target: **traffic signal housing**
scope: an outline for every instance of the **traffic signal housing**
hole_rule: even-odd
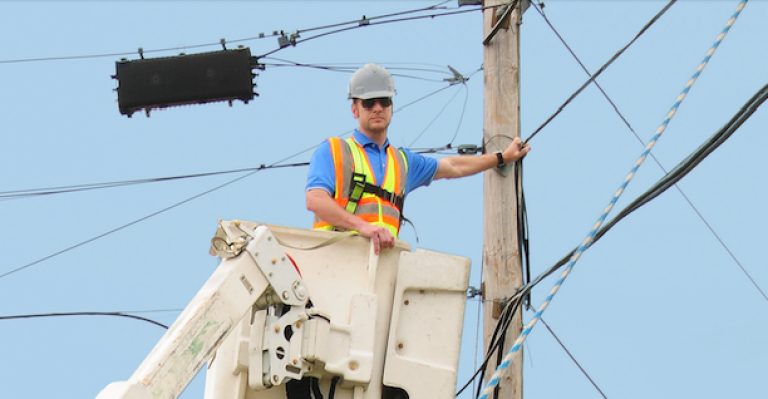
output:
[[[256,75],[252,70],[259,65],[251,55],[249,47],[196,54],[183,54],[176,56],[149,59],[145,58],[134,60],[123,59],[116,62],[116,73],[113,77],[118,81],[118,104],[120,113],[129,117],[135,112],[145,110],[149,116],[150,110],[183,105],[239,100],[248,103],[255,96],[253,79]]]

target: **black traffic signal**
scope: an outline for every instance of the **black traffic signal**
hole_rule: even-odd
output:
[[[211,102],[241,100],[245,103],[254,98],[253,70],[258,64],[251,56],[249,47],[189,55],[183,54],[178,56],[147,59],[128,60],[124,59],[116,62],[116,74],[112,77],[118,80],[118,103],[120,113],[130,117],[135,111],[156,109],[189,104],[201,104]]]

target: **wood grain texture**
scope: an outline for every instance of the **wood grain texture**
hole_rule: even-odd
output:
[[[495,169],[484,172],[484,229],[483,266],[484,300],[501,301],[511,296],[522,283],[521,263],[517,245],[517,222],[516,217],[517,201],[512,170],[505,177]],[[514,137],[520,135],[519,102],[519,29],[520,13],[519,8],[510,14],[509,21],[502,21],[502,26],[484,49],[484,117],[483,138],[488,153],[504,150]],[[522,350],[499,384],[499,399],[517,399],[522,397]],[[487,348],[498,319],[494,317],[493,306],[487,302],[483,312],[484,322],[484,343]],[[501,354],[506,352],[521,330],[521,313],[517,312],[505,336],[505,344]],[[495,9],[486,9],[484,13],[484,38],[488,35],[497,18]],[[490,361],[486,373],[486,381],[496,368],[496,356]],[[502,4],[504,0],[487,0],[484,5]]]

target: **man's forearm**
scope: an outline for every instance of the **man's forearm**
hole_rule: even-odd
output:
[[[362,225],[368,223],[340,207],[326,191],[317,189],[319,190],[311,190],[306,193],[307,203],[307,209],[315,213],[318,218],[334,226],[346,229],[355,230],[360,230]]]
[[[469,176],[484,171],[493,167],[497,164],[497,158],[495,154],[484,154],[477,156],[454,156],[441,159],[438,165],[438,172],[435,177],[436,179],[445,178],[457,178]]]
[[[458,156],[454,156],[441,159],[438,164],[438,169],[434,179],[449,178],[458,178],[472,175],[494,167],[499,164],[499,159],[496,153],[490,153],[474,157]],[[504,163],[508,163],[516,161],[524,157],[530,151],[530,147],[526,144],[522,143],[519,137],[515,137],[503,152],[500,153]]]
[[[378,255],[381,249],[392,248],[395,244],[395,237],[387,228],[371,224],[356,216],[348,212],[336,203],[329,193],[321,189],[313,189],[306,192],[307,209],[315,213],[316,216],[325,222],[337,227],[357,231],[360,235],[370,238],[374,248],[374,252]]]

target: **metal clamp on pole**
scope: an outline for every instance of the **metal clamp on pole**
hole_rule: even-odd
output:
[[[517,8],[519,4],[519,0],[515,0],[510,3],[502,7],[495,12],[494,17],[496,21],[491,30],[483,41],[483,45],[487,46],[499,30],[506,22],[506,27],[508,27],[508,18],[512,12]],[[527,9],[527,1],[524,0],[526,4]],[[521,14],[523,12],[521,7]]]

